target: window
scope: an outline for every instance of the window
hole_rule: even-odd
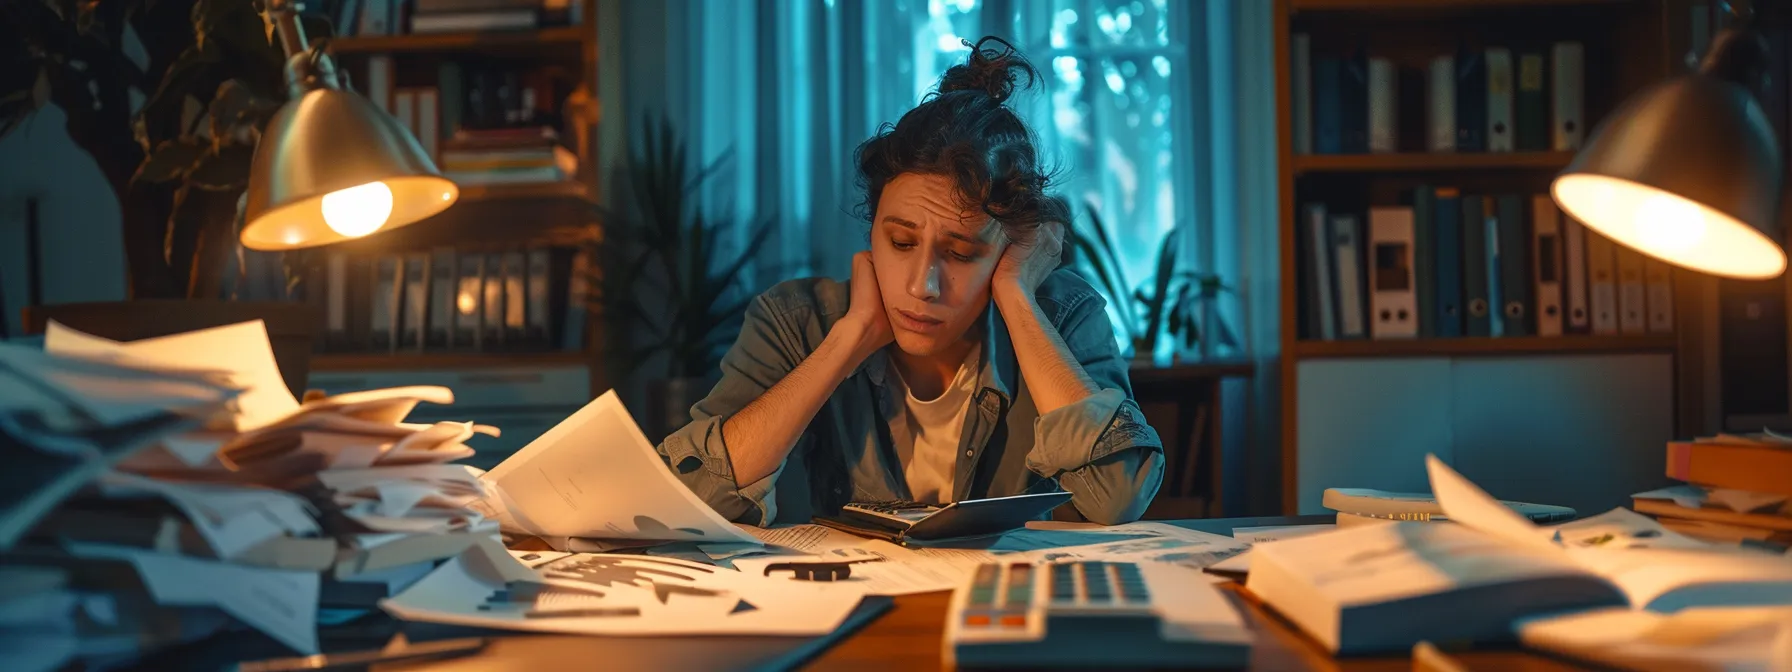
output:
[[[1185,62],[1184,31],[1173,29],[1172,6],[1165,0],[1012,0],[1012,29],[1002,30],[1040,71],[1044,79],[1031,95],[1014,103],[1041,139],[1043,153],[1065,171],[1059,188],[1083,217],[1083,208],[1091,204],[1107,224],[1129,288],[1150,279],[1163,238],[1189,217],[1182,186],[1193,165],[1178,165],[1178,126],[1190,112],[1181,92],[1189,89],[1176,65]],[[923,57],[915,84],[917,100],[934,86],[946,67],[963,59],[969,49],[961,41],[982,36],[994,3],[987,0],[930,0],[929,17],[916,39]],[[1112,305],[1110,311],[1119,327],[1119,313]]]

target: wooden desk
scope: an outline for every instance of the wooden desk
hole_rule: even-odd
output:
[[[939,592],[898,597],[893,610],[867,626],[864,630],[821,655],[807,670],[836,670],[894,669],[931,671],[943,669],[941,647],[950,592]],[[1252,595],[1233,584],[1223,584],[1258,634],[1250,670],[1353,672],[1413,672],[1415,666],[1408,655],[1336,660],[1289,623],[1262,606]],[[1466,671],[1533,672],[1559,672],[1589,669],[1523,650],[1457,652],[1451,656]],[[1233,527],[1312,524],[1330,522],[1331,516],[1300,516],[1172,521],[1177,525],[1209,533],[1229,535]]]

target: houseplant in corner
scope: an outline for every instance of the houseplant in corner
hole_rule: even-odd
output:
[[[0,135],[14,131],[38,109],[53,103],[67,115],[67,133],[99,166],[120,203],[131,299],[123,303],[56,306],[32,312],[28,329],[50,318],[111,338],[126,340],[256,319],[267,323],[289,385],[300,386],[317,318],[312,307],[290,302],[240,303],[220,301],[228,259],[236,249],[237,206],[247,182],[250,159],[262,128],[287,96],[284,55],[255,0],[125,0],[98,2],[63,0],[10,0],[0,3]],[[304,18],[308,35],[330,36],[329,22],[311,15]],[[132,110],[132,98],[142,97],[141,107]]]
[[[1073,265],[1084,267],[1093,284],[1117,314],[1120,330],[1127,339],[1134,361],[1157,365],[1168,364],[1157,357],[1161,337],[1172,338],[1172,359],[1197,356],[1203,344],[1237,347],[1237,337],[1216,310],[1220,294],[1231,291],[1219,275],[1179,268],[1180,235],[1186,230],[1180,227],[1166,234],[1159,245],[1151,278],[1136,285],[1128,280],[1103,219],[1092,203],[1087,207],[1090,231],[1073,225],[1066,229]]]
[[[756,294],[742,277],[770,236],[775,219],[747,222],[706,210],[698,199],[705,185],[728,168],[731,152],[706,165],[694,164],[669,120],[662,117],[646,117],[625,162],[612,172],[612,205],[599,209],[603,235],[596,245],[597,277],[588,279],[594,303],[592,313],[603,316],[612,368],[623,376],[642,372],[647,364],[663,365],[663,373],[646,380],[647,408],[643,431],[655,442],[689,421],[688,409],[706,393],[718,374],[721,357],[739,334],[746,307]],[[730,251],[728,238],[743,236]]]

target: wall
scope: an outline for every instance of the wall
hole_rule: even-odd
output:
[[[1309,360],[1299,363],[1297,411],[1299,513],[1322,513],[1321,494],[1329,486],[1423,493],[1430,490],[1423,457],[1432,452],[1499,499],[1570,506],[1586,516],[1629,504],[1631,494],[1665,485],[1665,443],[1673,438],[1673,357],[1665,354],[1572,355],[1574,356]]]
[[[6,332],[17,336],[21,329],[20,313],[27,300],[26,206],[29,198],[39,198],[42,298],[45,304],[118,300],[126,297],[127,285],[119,204],[95,162],[67,136],[64,113],[53,105],[45,107],[0,140],[0,289],[4,289]]]

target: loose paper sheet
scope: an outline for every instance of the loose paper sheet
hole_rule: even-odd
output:
[[[315,571],[287,570],[243,566],[122,547],[74,542],[67,545],[77,556],[128,560],[136,567],[152,598],[163,606],[214,606],[306,655],[318,653],[315,622],[319,598],[320,575]]]
[[[1013,557],[1040,562],[1083,561],[1095,560],[1117,562],[1156,562],[1197,569],[1204,568],[1243,552],[1249,546],[1232,538],[1189,530],[1182,530],[1174,536],[1161,536],[1041,550],[1017,554]]]
[[[310,511],[312,506],[301,497],[282,490],[214,484],[185,484],[114,472],[103,475],[98,482],[100,493],[108,497],[157,496],[175,505],[204,537],[219,557],[228,560],[269,539],[284,535],[311,536],[320,531]]]
[[[1254,544],[1333,531],[1337,529],[1336,524],[1319,524],[1315,525],[1304,525],[1241,527],[1233,529],[1233,538],[1248,544]]]
[[[237,400],[239,412],[235,420],[236,430],[245,431],[275,422],[296,411],[300,406],[286,386],[275,361],[264,322],[255,320],[246,322],[168,336],[123,343],[88,335],[52,321],[46,328],[45,349],[48,353],[101,358],[120,355],[151,364],[180,369],[220,369],[227,373],[231,385],[246,390]]]
[[[762,543],[721,517],[676,478],[636,425],[613,390],[596,399],[499,464],[482,478],[497,491],[474,508],[503,524],[505,530],[547,537],[580,537],[682,541]]]
[[[1628,669],[1689,669],[1760,670],[1766,672],[1792,672],[1792,607],[1762,608],[1694,608],[1670,615],[1624,609],[1604,609],[1522,621],[1518,627],[1521,641],[1528,646],[1587,661]]]
[[[1549,537],[1538,534],[1536,525],[1494,498],[1441,461],[1433,454],[1428,454],[1426,460],[1428,473],[1435,497],[1450,520],[1528,548],[1556,550],[1560,548]]]
[[[571,554],[535,563],[533,570],[515,562],[516,551],[498,561],[479,545],[450,561],[396,597],[381,602],[383,609],[402,619],[516,630],[602,635],[818,635],[833,631],[857,605],[863,594],[821,588],[818,582],[792,582],[670,558],[614,554]],[[520,578],[544,587],[533,597],[524,586],[509,582]]]

